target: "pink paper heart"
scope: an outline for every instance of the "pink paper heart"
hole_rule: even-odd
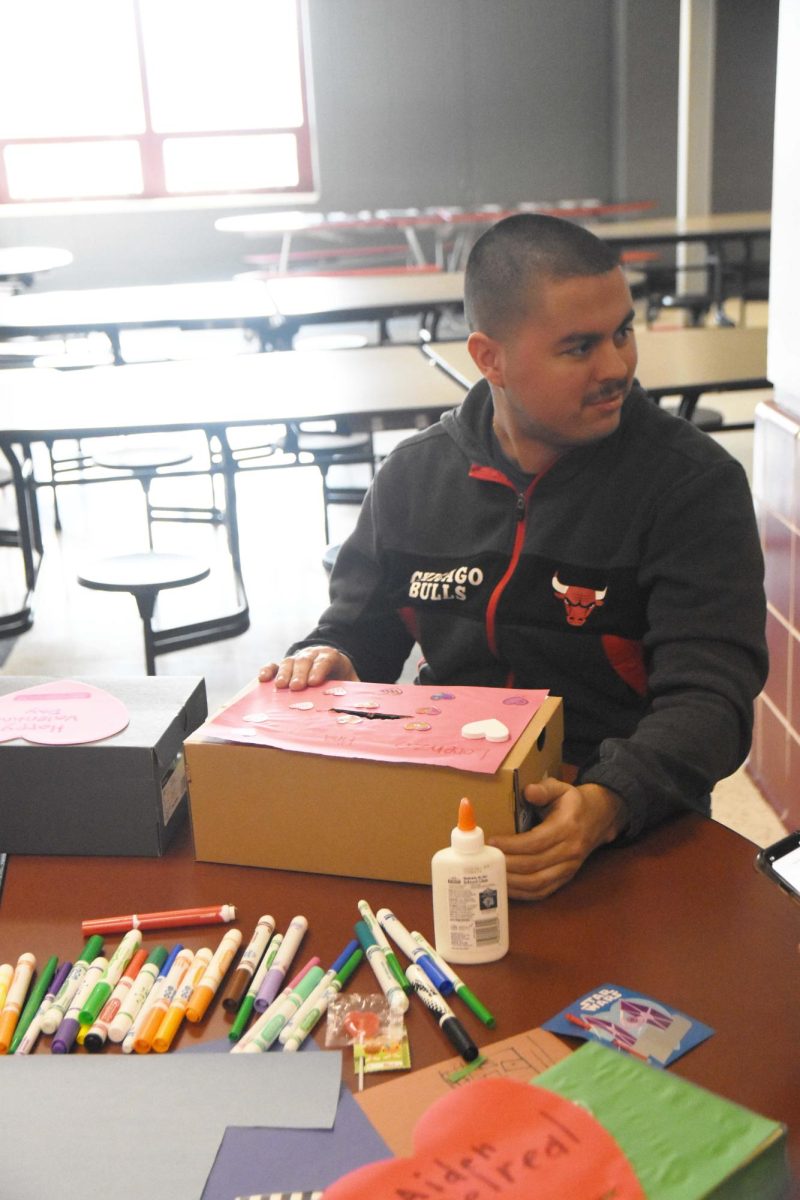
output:
[[[379,1198],[472,1197],[488,1200],[573,1200],[613,1196],[617,1200],[646,1200],[631,1165],[610,1133],[584,1108],[542,1088],[506,1079],[486,1078],[455,1089],[433,1103],[415,1125],[413,1156],[380,1161],[357,1169],[325,1189],[325,1200],[373,1200]]]
[[[106,691],[88,684],[67,680],[59,680],[40,684],[0,696],[0,743],[18,739],[41,745],[66,745],[90,743],[107,738],[119,732],[129,724],[129,714],[125,704]]]

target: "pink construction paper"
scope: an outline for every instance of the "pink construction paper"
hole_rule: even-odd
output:
[[[546,690],[421,686],[339,682],[294,692],[257,682],[244,694],[202,726],[203,735],[213,739],[264,745],[290,750],[339,757],[446,766],[481,773],[495,773],[548,694]],[[494,717],[510,729],[510,740],[496,743],[462,737],[462,725]],[[398,715],[399,719],[381,719],[375,714]]]
[[[59,680],[44,683],[0,696],[0,742],[18,739],[41,745],[68,745],[89,743],[105,739],[125,729],[129,722],[129,711],[121,701],[106,691],[88,684],[67,680]]]

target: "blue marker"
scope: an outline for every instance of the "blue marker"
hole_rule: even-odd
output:
[[[441,970],[433,959],[419,943],[415,941],[410,932],[388,908],[381,908],[376,915],[380,924],[407,957],[420,966],[439,992],[444,995],[452,993],[454,989],[453,983]]]

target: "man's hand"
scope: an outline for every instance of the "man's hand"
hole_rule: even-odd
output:
[[[346,655],[332,647],[321,645],[304,648],[295,655],[283,659],[280,664],[272,663],[261,668],[258,678],[260,682],[269,682],[273,680],[277,688],[288,688],[294,691],[302,690],[309,686],[316,686],[328,680],[359,681],[351,661]]]
[[[540,899],[552,893],[570,880],[593,850],[615,838],[624,826],[625,812],[623,802],[614,792],[594,783],[575,786],[549,777],[540,783],[528,785],[525,790],[525,800],[545,810],[542,823],[525,833],[489,839],[506,857],[509,895],[519,899]]]

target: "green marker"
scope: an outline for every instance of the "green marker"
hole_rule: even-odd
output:
[[[281,1030],[293,1014],[313,991],[325,974],[324,969],[319,966],[314,966],[307,971],[294,989],[274,1006],[276,1010],[260,1031],[241,1047],[236,1047],[245,1053],[258,1053],[268,1050],[277,1039]]]
[[[81,1010],[78,1018],[81,1025],[92,1025],[96,1020],[101,1010],[119,981],[125,968],[142,942],[142,933],[137,930],[130,930],[122,939],[110,959],[103,975],[94,987]]]
[[[479,1019],[486,1027],[493,1028],[496,1024],[495,1018],[491,1013],[471,991],[468,987],[455,973],[422,934],[413,930],[411,935],[417,943],[423,947],[446,976],[452,981],[456,994]]]
[[[19,1018],[7,1053],[14,1054],[28,1028],[42,1003],[48,987],[55,973],[58,962],[58,956],[52,956],[47,961],[36,983],[31,992]]]
[[[364,921],[381,949],[390,968],[397,981],[406,993],[411,991],[411,986],[382,928],[367,901],[361,899],[358,903],[358,908]]]
[[[359,947],[350,955],[319,998],[316,1004],[299,1020],[284,1043],[284,1051],[293,1052],[297,1050],[327,1010],[330,1002],[342,989],[365,956],[363,950]]]
[[[283,940],[283,933],[277,933],[273,937],[263,958],[240,1005],[235,1019],[228,1034],[229,1041],[239,1041],[249,1022],[253,1009],[256,996]]]
[[[48,1035],[54,1034],[70,1005],[91,962],[102,952],[103,938],[99,935],[94,935],[88,939],[82,952],[75,961],[72,969],[55,999],[44,1015],[42,1021],[42,1032]]]

